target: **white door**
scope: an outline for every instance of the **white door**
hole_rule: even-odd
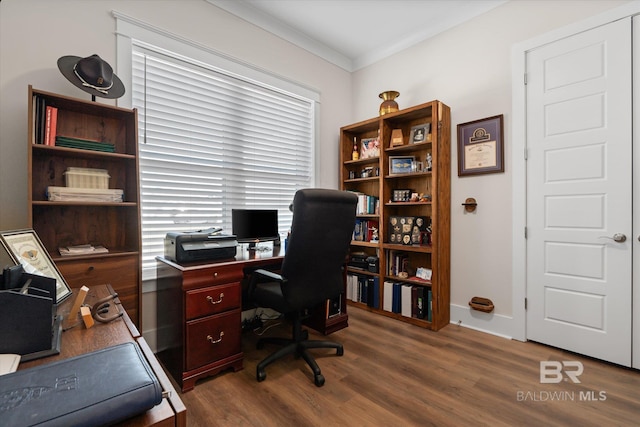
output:
[[[527,142],[527,339],[536,341],[626,366],[631,365],[632,261],[631,250],[632,226],[632,110],[631,19],[627,18],[543,46],[526,54],[527,83]]]

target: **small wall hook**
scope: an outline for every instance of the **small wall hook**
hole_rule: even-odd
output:
[[[477,204],[475,198],[467,198],[464,203],[461,204],[465,207],[465,211],[469,212],[473,212],[476,210]]]

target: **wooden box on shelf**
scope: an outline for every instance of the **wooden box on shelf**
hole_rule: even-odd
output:
[[[28,218],[30,226],[35,230],[63,276],[72,288],[105,284],[111,284],[135,324],[140,326],[141,282],[141,252],[137,111],[55,94],[35,89],[29,86],[28,101],[29,108],[28,121]],[[69,167],[108,171],[110,189],[122,189],[123,201],[77,200],[50,201],[48,194],[50,187],[66,187],[65,173]],[[88,253],[62,257],[58,249],[86,244],[106,247],[107,253]],[[46,106],[56,108],[57,119],[47,138]],[[91,146],[92,149],[61,145],[60,137]]]
[[[342,189],[377,198],[379,207],[375,212],[359,213],[358,218],[363,221],[374,219],[377,223],[378,240],[370,241],[352,240],[352,250],[379,257],[378,273],[366,272],[367,276],[373,277],[378,295],[377,305],[349,300],[350,304],[436,331],[449,323],[450,311],[450,131],[450,108],[439,101],[430,102],[346,126],[341,128],[341,163],[340,176]],[[383,288],[385,280],[429,289],[431,298],[431,319],[421,318],[414,314],[410,316],[384,309],[389,302]],[[375,136],[379,138],[380,153],[378,157],[352,160],[352,153],[358,142]],[[393,260],[397,253],[405,254],[401,271],[393,271]],[[416,277],[417,268],[431,272],[431,279],[427,281]],[[399,218],[399,234],[390,221],[394,218]],[[360,174],[368,167],[374,168],[373,176]],[[362,275],[362,270],[350,268],[349,273]],[[424,223],[414,230],[414,219]]]

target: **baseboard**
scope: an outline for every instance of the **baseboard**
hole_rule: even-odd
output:
[[[471,309],[469,306],[462,306],[451,304],[450,307],[451,312],[450,317],[450,323],[508,339],[512,339],[513,318],[508,316],[491,313],[486,313]]]

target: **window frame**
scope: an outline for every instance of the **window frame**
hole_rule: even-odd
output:
[[[132,88],[132,58],[134,45],[173,56],[177,53],[186,59],[193,60],[224,71],[225,73],[264,85],[308,99],[313,102],[313,136],[312,145],[313,149],[310,174],[312,187],[317,182],[319,139],[319,103],[320,97],[317,91],[287,79],[233,58],[202,45],[167,32],[163,30],[117,12],[113,11],[116,20],[117,50],[117,74],[127,87]],[[147,268],[142,270],[143,292],[155,290],[155,281],[156,273],[155,269]],[[119,105],[126,108],[132,108],[132,91],[128,90],[118,101]]]

